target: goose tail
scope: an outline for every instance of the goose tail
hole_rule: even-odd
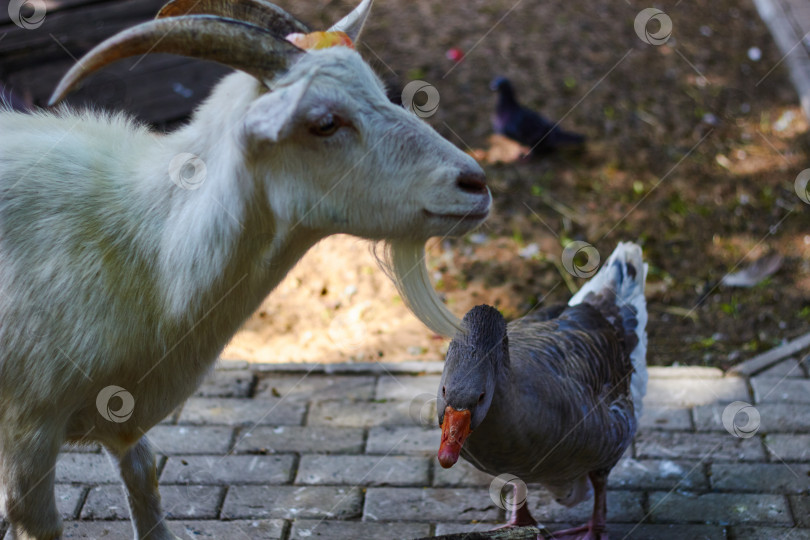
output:
[[[598,272],[569,300],[569,305],[575,305],[583,302],[590,293],[597,295],[608,289],[615,293],[615,302],[622,317],[622,322],[627,338],[636,343],[630,355],[634,370],[631,379],[631,391],[636,419],[640,419],[642,411],[642,400],[646,392],[648,376],[646,363],[647,337],[646,331],[647,317],[646,303],[644,291],[648,265],[643,262],[641,246],[630,242],[621,242]]]

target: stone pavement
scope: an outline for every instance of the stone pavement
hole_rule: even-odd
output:
[[[161,494],[173,530],[183,539],[405,539],[491,528],[504,519],[504,512],[489,496],[490,478],[461,462],[449,471],[438,468],[435,456],[439,439],[431,398],[438,385],[441,364],[352,364],[336,366],[260,366],[225,361],[183,408],[148,433],[160,457]],[[710,368],[652,368],[643,425],[632,448],[612,473],[608,498],[611,538],[688,539],[810,539],[810,356],[798,356],[775,362],[773,356],[732,376]],[[112,466],[98,450],[65,449],[56,469],[58,503],[65,522],[65,538],[131,538],[124,496]],[[589,503],[569,510],[556,504],[542,490],[529,487],[528,503],[533,515],[552,530],[584,521],[590,513]],[[724,428],[724,411],[741,409],[734,424]],[[0,539],[6,527],[0,519]]]

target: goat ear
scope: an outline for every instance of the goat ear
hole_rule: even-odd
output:
[[[284,138],[290,131],[292,122],[302,100],[312,80],[309,76],[288,85],[274,89],[254,101],[248,110],[245,121],[246,132],[258,139],[272,142],[276,142]]]
[[[373,0],[362,0],[361,4],[345,17],[330,28],[329,31],[340,31],[344,32],[350,37],[353,42],[357,42],[361,32],[370,12]]]

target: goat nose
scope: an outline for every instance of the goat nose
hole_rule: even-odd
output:
[[[456,181],[457,187],[463,191],[472,194],[482,194],[487,192],[486,177],[482,171],[463,171],[458,177]]]

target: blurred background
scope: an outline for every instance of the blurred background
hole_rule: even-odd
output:
[[[663,15],[637,29],[640,11],[654,6],[637,1],[596,3],[583,0],[470,0],[463,2],[377,0],[358,50],[386,83],[394,101],[410,81],[424,81],[437,90],[441,103],[425,120],[456,145],[477,157],[486,169],[494,199],[493,215],[481,229],[463,238],[431,240],[428,263],[436,288],[459,316],[478,303],[494,304],[509,318],[542,306],[566,301],[584,281],[562,263],[563,248],[574,240],[588,243],[605,259],[621,239],[640,242],[649,263],[649,364],[729,366],[807,332],[810,315],[810,207],[797,194],[795,179],[810,165],[807,122],[781,53],[751,0],[661,1],[654,5]],[[425,329],[405,308],[392,285],[376,265],[367,241],[333,236],[312,249],[227,347],[224,356],[259,362],[321,362],[442,360],[447,341]],[[47,0],[45,19],[26,30],[0,9],[0,84],[25,106],[42,107],[59,79],[83,53],[113,33],[154,16],[164,0]],[[121,62],[92,77],[69,103],[128,112],[162,132],[183,123],[227,68],[173,56],[156,55]],[[588,139],[584,147],[524,157],[525,147],[493,135],[492,117],[498,96],[489,87],[496,75],[510,78],[522,104]],[[278,0],[278,4],[316,29],[329,27],[355,5],[348,0]]]

